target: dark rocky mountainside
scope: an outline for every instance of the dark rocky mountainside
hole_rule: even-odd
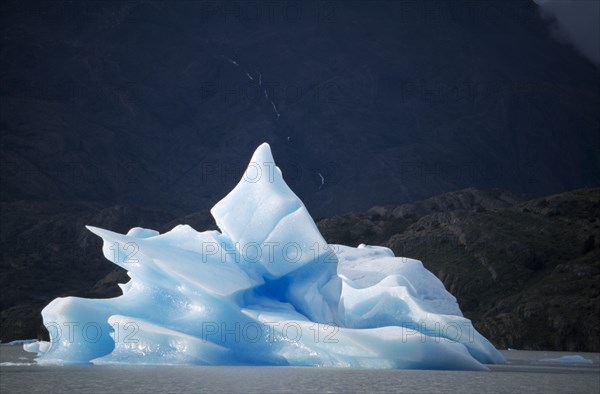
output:
[[[259,143],[268,142],[288,184],[304,202],[329,242],[385,244],[399,254],[421,259],[459,299],[464,312],[501,347],[598,350],[598,242],[598,189],[600,178],[600,70],[570,46],[555,39],[537,4],[531,0],[267,1],[4,1],[0,2],[0,340],[44,336],[38,311],[55,297],[65,295],[104,297],[120,294],[114,283],[127,279],[102,258],[99,239],[84,229],[86,224],[123,232],[136,225],[165,231],[182,222],[201,230],[215,226],[207,210],[235,186]],[[536,200],[527,196],[555,195]]]
[[[569,46],[555,40],[532,0],[318,1],[311,2],[177,1],[4,1],[0,3],[0,130],[1,136],[0,201],[96,201],[106,206],[131,204],[187,212],[208,208],[235,185],[255,147],[268,141],[290,185],[315,216],[365,210],[374,205],[405,203],[472,186],[484,189],[496,188],[540,195],[600,185],[600,71]]]
[[[387,245],[398,255],[422,260],[425,266],[440,278],[449,291],[456,296],[465,315],[473,321],[477,329],[501,348],[600,351],[600,189],[585,189],[539,198],[534,198],[498,190],[484,191],[471,188],[445,194],[411,204],[372,207],[368,212],[322,218],[318,220],[318,227],[328,242],[355,246],[361,243]],[[2,222],[1,243],[3,254],[0,279],[2,291],[0,340],[45,336],[39,311],[56,296],[76,295],[91,297],[109,297],[121,294],[115,283],[128,281],[125,272],[106,261],[102,255],[100,239],[86,230],[83,225],[89,224],[123,232],[136,225],[166,231],[181,223],[188,224],[200,231],[216,227],[209,212],[203,211],[180,217],[165,212],[122,206],[103,208],[93,204],[68,204],[17,202],[2,204]],[[63,214],[66,207],[71,214]]]

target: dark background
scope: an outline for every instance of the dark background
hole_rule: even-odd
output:
[[[212,226],[207,210],[237,183],[255,147],[268,141],[285,178],[315,218],[364,211],[376,205],[399,205],[470,187],[466,194],[447,194],[434,198],[436,209],[392,215],[392,208],[319,220],[319,225],[330,242],[356,242],[364,239],[392,246],[398,254],[407,250],[396,240],[403,234],[429,240],[407,253],[420,259],[442,279],[480,329],[503,313],[512,313],[528,301],[522,293],[547,274],[561,278],[555,267],[585,255],[583,277],[598,278],[597,239],[598,190],[569,194],[570,190],[600,186],[600,75],[598,67],[570,44],[553,34],[553,23],[532,0],[342,2],[92,1],[6,1],[1,4],[0,92],[1,170],[2,340],[41,335],[39,310],[57,295],[114,295],[114,282],[123,276],[101,258],[98,240],[84,232],[84,223],[123,232],[137,225],[167,230],[179,222],[193,223],[198,231]],[[598,324],[592,320],[583,343],[567,344],[557,330],[557,341],[543,342],[521,335],[521,347],[597,349]],[[442,238],[470,249],[471,262],[478,267],[503,266],[488,283],[468,266],[466,255],[446,251],[427,258],[427,251]],[[437,218],[430,227],[416,222],[429,215],[456,211],[470,212],[464,226],[479,235],[474,240],[451,231],[433,236],[434,231],[455,228],[457,219]],[[561,292],[586,304],[597,305],[597,290],[590,281]],[[498,344],[511,345],[509,323],[482,330]],[[495,284],[516,280],[516,284],[475,303],[469,297]],[[564,324],[571,331],[589,311],[582,306]],[[447,279],[448,260],[462,266],[460,279]],[[485,320],[483,316],[505,297],[518,297]],[[542,228],[555,228],[533,245],[528,238]],[[567,192],[545,206],[541,196]],[[508,222],[506,208],[520,213]],[[521,330],[537,330],[546,323],[533,324]],[[480,257],[495,248],[506,252]],[[526,266],[527,273],[505,267]],[[569,242],[556,242],[563,234]]]
[[[106,205],[129,203],[187,212],[210,207],[236,184],[253,150],[262,142],[269,142],[288,182],[315,216],[365,209],[377,204],[403,203],[470,186],[493,187],[540,195],[600,184],[599,70],[569,45],[556,41],[532,0],[514,1],[280,2],[275,3],[194,1],[113,3],[105,1],[3,2],[0,94],[2,98],[2,200],[93,201]],[[319,171],[326,179],[321,188]]]

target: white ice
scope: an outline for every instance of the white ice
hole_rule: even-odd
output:
[[[27,339],[23,340],[14,340],[10,342],[6,343],[0,343],[0,345],[23,345],[38,342],[38,340],[36,339]]]
[[[37,362],[42,364],[131,363],[158,364],[331,366],[336,367],[486,370],[485,363],[505,363],[503,356],[463,317],[456,300],[420,261],[395,256],[389,248],[363,245],[355,247],[327,244],[302,202],[286,184],[267,144],[262,144],[255,152],[246,172],[236,187],[210,210],[221,231],[199,232],[184,224],[162,234],[150,229],[134,228],[125,235],[89,226],[89,230],[103,238],[103,256],[128,271],[130,282],[121,285],[123,295],[110,299],[56,298],[41,313],[50,335],[51,341],[25,345],[26,350],[38,353]]]
[[[544,358],[539,360],[540,362],[561,363],[580,363],[591,364],[594,362],[593,361],[589,359],[585,359],[585,358],[579,355],[566,355],[561,357],[553,358]]]

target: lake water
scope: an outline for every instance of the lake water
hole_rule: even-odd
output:
[[[0,393],[4,394],[16,392],[31,393],[58,393],[63,392],[86,393],[102,393],[213,392],[266,392],[315,393],[330,392],[334,393],[363,392],[436,393],[456,392],[470,393],[600,393],[600,353],[576,353],[594,362],[592,364],[544,363],[537,361],[543,358],[554,358],[575,353],[555,352],[503,351],[509,365],[490,365],[491,372],[343,369],[299,367],[237,367],[112,365],[94,366],[39,366],[33,361],[34,355],[24,352],[21,346],[0,345]]]

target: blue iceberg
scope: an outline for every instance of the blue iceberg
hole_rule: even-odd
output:
[[[128,271],[129,281],[121,286],[123,295],[110,299],[57,298],[44,308],[42,314],[51,342],[37,342],[25,345],[26,350],[38,353],[37,362],[41,364],[101,364],[106,363],[228,365],[279,365],[336,367],[486,370],[485,363],[506,363],[502,355],[463,316],[455,299],[438,279],[417,260],[396,256],[386,247],[361,245],[357,247],[327,244],[302,202],[285,183],[281,172],[274,162],[269,145],[265,143],[256,150],[245,173],[236,187],[210,210],[221,231],[198,232],[188,225],[179,225],[163,235],[150,229],[133,228],[126,235],[89,226],[89,230],[103,239],[103,253],[107,259]]]
[[[565,355],[560,357],[552,358],[543,358],[539,360],[539,362],[548,363],[574,363],[593,364],[593,361],[585,358],[580,355]]]

